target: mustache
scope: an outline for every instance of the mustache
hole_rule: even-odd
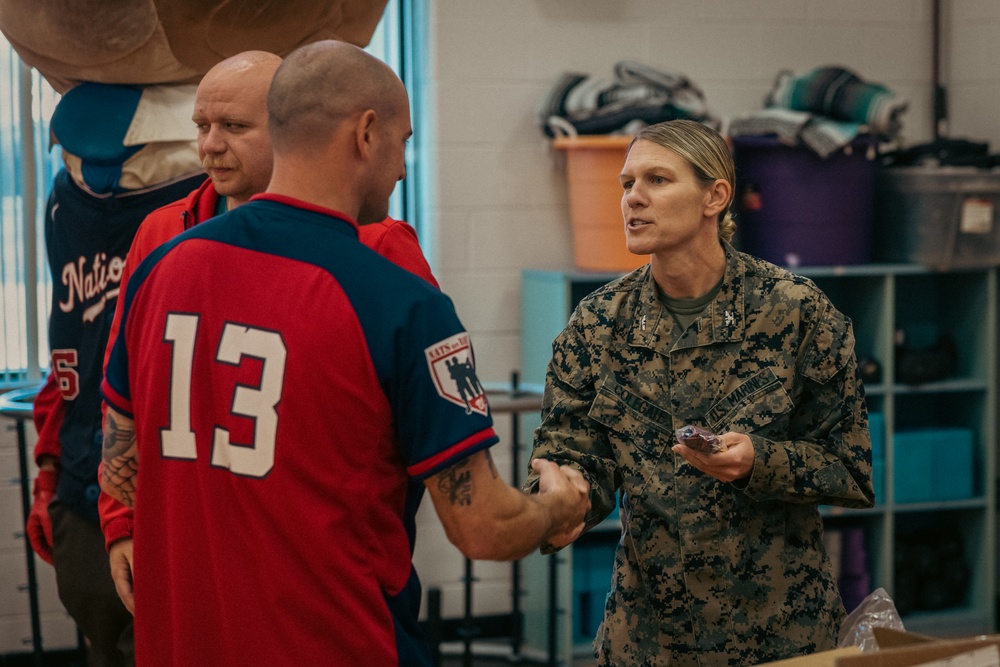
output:
[[[201,160],[203,168],[208,169],[236,169],[237,165],[228,161],[209,157],[207,157]]]

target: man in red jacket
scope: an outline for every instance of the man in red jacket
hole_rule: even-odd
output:
[[[120,293],[124,294],[131,275],[147,255],[160,245],[184,231],[216,215],[240,206],[267,187],[271,173],[271,147],[267,126],[266,95],[275,71],[282,61],[279,56],[265,52],[253,51],[237,55],[216,65],[204,77],[199,85],[192,118],[198,130],[198,151],[209,178],[187,197],[152,212],[142,223],[129,251],[121,278]],[[134,612],[132,593],[132,510],[102,492],[98,501],[102,529],[110,557],[112,574],[118,592],[127,607]],[[396,264],[438,286],[420,249],[415,231],[405,222],[387,218],[380,223],[359,227],[359,241]],[[109,337],[111,344],[118,336],[124,299],[118,299]]]

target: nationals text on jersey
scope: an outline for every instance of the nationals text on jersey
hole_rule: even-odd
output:
[[[68,287],[67,301],[59,301],[59,307],[64,312],[71,312],[78,302],[82,303],[97,296],[101,296],[101,300],[86,310],[83,317],[84,321],[92,321],[103,310],[107,300],[115,298],[118,293],[117,288],[105,293],[110,282],[117,285],[120,281],[125,262],[121,257],[113,256],[109,262],[105,253],[96,253],[91,267],[88,272],[86,257],[80,256],[77,261],[67,263],[62,270],[62,283]]]

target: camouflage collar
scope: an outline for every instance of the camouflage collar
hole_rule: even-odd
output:
[[[711,316],[715,342],[738,341],[744,339],[745,315],[745,302],[746,268],[743,258],[729,243],[724,242],[727,260],[726,277],[715,300],[705,309]]]
[[[743,340],[745,320],[744,307],[745,303],[744,292],[746,267],[740,254],[729,243],[724,243],[727,258],[726,277],[715,299],[708,305],[700,318],[690,327],[682,333],[658,297],[655,283],[648,263],[644,270],[635,316],[629,338],[629,345],[646,347],[665,355],[672,351],[722,342]]]

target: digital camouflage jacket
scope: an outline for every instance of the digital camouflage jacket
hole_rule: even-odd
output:
[[[726,277],[716,298],[685,332],[661,304],[648,265],[595,291],[580,303],[554,345],[547,373],[541,427],[536,431],[533,456],[578,466],[591,484],[592,511],[587,518],[588,529],[607,517],[620,493],[623,528],[603,621],[593,645],[600,665],[744,666],[834,648],[845,613],[822,541],[821,503],[855,508],[872,507],[871,450],[863,388],[857,373],[852,324],[811,281],[727,246]],[[688,424],[703,426],[715,432],[738,431],[750,434],[756,454],[751,475],[736,483],[723,483],[695,469],[671,450],[674,430]]]

